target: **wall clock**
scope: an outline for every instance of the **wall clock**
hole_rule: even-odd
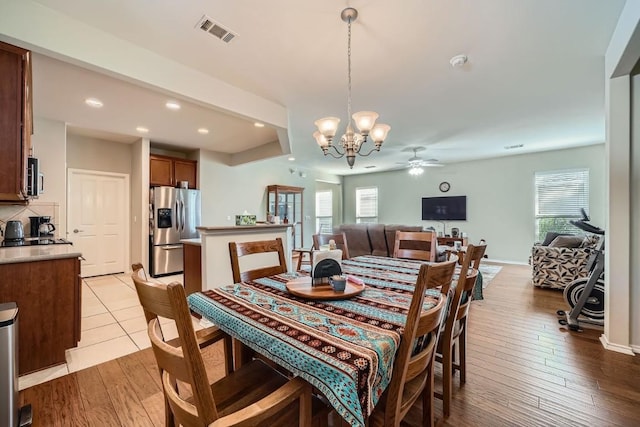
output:
[[[441,192],[448,192],[450,188],[450,184],[449,183],[445,181],[446,182],[442,182],[439,184],[439,188]]]

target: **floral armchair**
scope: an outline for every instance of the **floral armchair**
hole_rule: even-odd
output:
[[[541,244],[533,246],[530,261],[532,268],[532,282],[534,286],[545,288],[562,289],[578,278],[588,276],[587,261],[592,250],[596,245],[599,237],[595,236],[579,237],[578,246],[574,247],[577,236],[573,236],[573,244],[564,244],[564,242],[571,239],[562,239],[558,237],[559,241],[556,245],[556,240],[552,241],[548,247]]]

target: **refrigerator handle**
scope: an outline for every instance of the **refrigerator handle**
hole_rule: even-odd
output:
[[[182,231],[184,231],[186,220],[186,210],[184,201],[182,201]]]
[[[180,214],[179,207],[179,203],[176,199],[175,206],[175,212],[174,210],[175,216],[175,223],[176,231],[179,231]]]

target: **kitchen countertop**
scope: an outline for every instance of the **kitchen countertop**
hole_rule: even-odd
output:
[[[23,246],[13,247],[4,247],[0,248],[0,264],[42,261],[47,260],[67,258],[76,258],[82,255],[73,245],[65,244],[53,244],[51,245]]]
[[[180,243],[193,245],[197,246],[201,246],[201,238],[194,238],[190,239],[182,239],[181,238]]]
[[[295,225],[291,223],[286,224],[283,223],[279,224],[261,224],[242,226],[200,226],[195,228],[202,233],[212,232],[247,231],[265,229],[279,229],[288,227],[292,227]]]

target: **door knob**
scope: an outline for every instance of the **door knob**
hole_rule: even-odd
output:
[[[82,232],[85,230],[81,230],[75,229],[74,228],[73,233],[77,233]]]

